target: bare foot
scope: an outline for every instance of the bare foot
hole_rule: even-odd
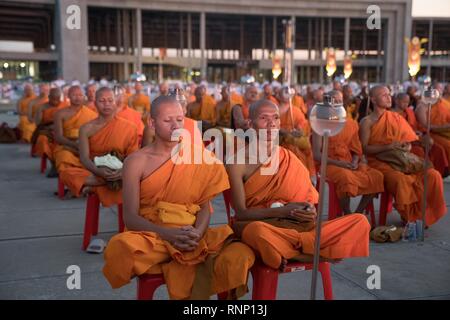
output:
[[[288,262],[288,260],[283,258],[282,259],[279,269],[280,271],[284,271],[284,269],[285,269]]]
[[[71,191],[66,189],[64,195],[63,200],[68,200],[76,197],[71,193]]]
[[[92,191],[92,187],[90,186],[84,186],[81,191],[81,195],[84,197],[87,197]]]

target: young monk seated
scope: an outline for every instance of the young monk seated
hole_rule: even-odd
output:
[[[187,104],[187,117],[197,121],[201,121],[203,130],[204,131],[210,128],[214,127],[216,120],[215,108],[216,104],[215,100],[207,94],[206,87],[201,85],[196,88],[194,93],[196,98],[194,102]]]
[[[27,121],[23,123],[22,139],[27,142],[31,142],[31,138],[36,128],[36,124],[34,120],[36,112],[40,107],[48,102],[48,96],[50,88],[48,84],[43,83],[39,85],[39,95],[29,102],[27,109]]]
[[[143,140],[142,139],[144,128],[144,124],[142,120],[141,114],[137,111],[133,109],[128,106],[128,97],[126,94],[125,89],[121,86],[115,86],[114,91],[115,96],[116,94],[116,104],[118,105],[117,112],[117,116],[127,120],[135,124],[137,129],[139,141]]]
[[[151,107],[150,97],[146,95],[141,91],[143,91],[143,87],[142,83],[136,81],[135,86],[135,94],[130,97],[128,103],[129,106],[140,113],[143,121],[146,122],[147,120],[148,115],[150,111]]]
[[[391,110],[403,116],[420,139],[414,142],[413,141],[411,152],[422,158],[425,158],[425,145],[427,138],[430,144],[429,155],[430,160],[433,164],[434,168],[440,172],[442,176],[448,176],[448,167],[449,165],[447,155],[443,146],[435,143],[431,137],[427,136],[425,127],[418,123],[414,110],[410,106],[410,98],[408,94],[404,93],[398,93],[395,98],[395,107]],[[417,111],[420,115],[421,119],[427,114],[422,114],[423,110],[419,107]]]
[[[239,242],[230,242],[233,233],[230,227],[226,225],[212,228],[208,227],[210,220],[209,201],[218,194],[229,187],[226,171],[220,162],[209,164],[205,162],[198,164],[192,162],[194,152],[201,152],[205,149],[178,138],[184,123],[184,113],[182,107],[172,96],[161,96],[153,101],[151,113],[151,124],[155,129],[155,142],[136,152],[126,159],[123,170],[123,187],[124,221],[128,231],[114,236],[110,241],[104,254],[105,262],[103,273],[113,288],[117,288],[129,283],[131,278],[145,274],[163,273],[170,297],[174,299],[206,299],[214,293],[232,291],[235,298],[245,293],[248,271],[254,261],[254,254],[248,246]],[[206,149],[205,154],[214,157]]]
[[[55,139],[58,144],[54,150],[54,156],[55,162],[58,173],[62,170],[71,167],[83,168],[79,158],[79,153],[78,146],[79,128],[84,124],[96,118],[97,118],[97,113],[83,105],[84,101],[84,96],[80,86],[72,86],[69,91],[70,106],[63,109],[57,112],[54,117],[55,135]]]
[[[65,106],[61,100],[61,91],[57,88],[51,88],[49,95],[49,99],[48,103],[43,105],[36,111],[35,122],[37,124],[37,128],[33,134],[31,143],[36,144],[36,153],[41,157],[45,155],[51,163],[51,168],[47,176],[48,178],[56,177],[57,173],[54,161],[53,153],[56,145],[54,139],[54,127],[53,122],[55,113],[65,107]]]
[[[255,250],[266,265],[276,269],[283,268],[289,258],[306,262],[313,261],[315,234],[314,227],[316,216],[314,204],[318,202],[318,194],[309,179],[309,172],[297,157],[287,149],[271,144],[280,127],[280,114],[277,106],[265,99],[250,105],[250,126],[258,132],[253,142],[258,144],[258,154],[267,154],[267,157],[251,157],[249,144],[245,148],[245,164],[236,163],[236,158],[233,158],[235,164],[230,164],[230,157],[227,161],[226,167],[230,180],[233,206],[236,214],[235,231],[243,241]],[[344,258],[369,256],[369,234],[370,226],[365,216],[360,214],[351,214],[323,223],[320,256],[325,261],[335,261]],[[267,130],[266,137],[260,136],[262,130]]]
[[[95,104],[99,117],[81,126],[79,133],[79,150],[80,158],[83,168],[75,167],[64,168],[60,173],[60,177],[62,181],[69,189],[72,195],[78,197],[82,194],[86,194],[92,191],[98,194],[101,204],[108,207],[114,204],[122,203],[121,186],[121,163],[125,158],[138,149],[138,138],[136,126],[131,122],[116,115],[117,106],[113,92],[110,88],[104,87],[96,91]],[[95,157],[103,157],[109,155],[114,156],[119,160],[118,167],[108,167],[107,163],[100,162],[96,163],[99,159]]]
[[[360,126],[360,136],[363,149],[368,158],[369,166],[382,172],[384,176],[385,190],[395,197],[395,207],[405,222],[412,222],[422,219],[423,183],[424,175],[423,160],[416,161],[416,156],[410,153],[412,142],[419,139],[405,119],[397,113],[388,110],[391,106],[391,96],[387,87],[383,86],[376,86],[370,90],[370,98],[375,110],[362,120]],[[430,226],[444,216],[447,210],[443,193],[443,183],[441,175],[435,169],[427,168],[428,182],[426,217],[426,225]]]
[[[327,179],[334,183],[340,206],[345,215],[352,212],[350,205],[350,198],[363,195],[355,212],[363,212],[367,206],[377,194],[384,191],[383,177],[382,173],[368,166],[366,160],[363,156],[362,147],[358,135],[359,127],[357,122],[351,118],[347,118],[345,125],[340,133],[329,138],[327,174]],[[315,160],[320,164],[322,153],[322,138],[313,132],[313,147]],[[333,98],[336,103],[343,104],[343,96],[340,91],[334,90],[327,94]]]
[[[221,101],[218,102],[216,106],[216,124],[218,127],[231,128],[231,105],[230,94],[227,86],[223,86],[221,90],[221,94],[222,98]]]
[[[28,106],[30,102],[36,98],[36,96],[34,93],[32,84],[27,83],[24,87],[24,93],[21,99],[18,100],[17,105],[17,112],[19,116],[19,120],[18,127],[21,132],[22,136],[22,140],[25,142],[31,142],[28,140],[24,139],[23,134],[24,127],[29,123],[28,116]],[[30,137],[27,138],[30,139]]]
[[[294,153],[303,163],[310,173],[310,176],[314,176],[316,173],[312,148],[310,142],[311,129],[309,124],[301,110],[292,106],[290,101],[291,97],[289,86],[283,86],[278,94],[280,118],[280,145]]]
[[[86,88],[86,99],[87,97],[85,104],[88,108],[97,113],[97,110],[95,104],[95,97],[97,89],[97,85],[93,83],[94,84],[89,84]]]

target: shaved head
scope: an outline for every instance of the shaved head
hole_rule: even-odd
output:
[[[263,107],[267,106],[272,107],[276,110],[278,110],[278,108],[272,101],[265,99],[261,99],[263,100],[259,100],[251,104],[249,108],[249,117],[252,121],[256,120],[259,114],[260,109]]]
[[[99,89],[98,89],[95,94],[95,100],[99,100],[102,95],[107,92],[109,92],[113,93],[114,96],[114,92],[111,88],[107,87],[103,87]]]
[[[71,86],[68,91],[68,95],[70,95],[74,92],[79,90],[82,91],[81,87],[78,85],[73,85],[75,86]]]
[[[375,97],[381,90],[388,89],[386,86],[382,85],[377,85],[372,88],[371,88],[369,93],[370,97]]]
[[[328,92],[328,95],[334,99],[335,103],[339,103],[339,104],[343,103],[343,95],[341,91],[339,90],[330,90],[332,91]]]
[[[174,96],[162,96],[164,95],[157,97],[152,103],[150,114],[151,118],[155,120],[158,116],[163,105],[172,104],[178,105],[181,109],[182,107],[179,102],[178,102]]]
[[[58,88],[52,88],[49,93],[49,97],[56,97],[60,98],[61,94],[61,90]]]

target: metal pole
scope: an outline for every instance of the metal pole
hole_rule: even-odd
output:
[[[329,130],[324,130],[323,141],[321,161],[321,166],[320,177],[321,181],[319,189],[319,201],[317,218],[316,225],[316,231],[314,249],[314,255],[312,275],[311,289],[311,293],[310,300],[316,300],[317,275],[320,259],[320,249],[321,227],[322,215],[324,203],[324,190],[326,182],[326,173],[328,154],[328,143],[330,132]]]
[[[426,134],[427,138],[425,142],[425,154],[424,177],[424,188],[422,208],[422,228],[421,241],[424,242],[424,238],[426,211],[427,200],[428,182],[427,166],[429,161],[430,140],[429,142],[430,137],[431,117],[431,103],[428,103],[427,125],[427,129]]]

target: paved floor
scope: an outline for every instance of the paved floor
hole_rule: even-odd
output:
[[[85,253],[81,249],[85,204],[85,199],[59,200],[54,194],[57,182],[39,173],[40,159],[29,157],[29,146],[21,144],[1,144],[0,150],[0,299],[135,299],[136,281],[116,290],[112,290],[102,274],[103,255]],[[335,299],[450,299],[450,218],[447,216],[427,231],[425,244],[401,242],[391,244],[370,244],[370,258],[349,259],[332,267],[333,288]],[[280,275],[277,299],[308,299],[311,273],[306,271]],[[107,241],[117,230],[117,209],[101,208],[100,237]],[[69,277],[66,270],[69,265],[78,265],[81,270],[81,289],[68,290],[66,283]],[[381,289],[368,290],[366,282],[369,276],[366,269],[372,265],[379,266],[381,271]],[[226,220],[222,198],[218,197],[214,201],[215,212],[211,224],[223,224]],[[12,125],[16,124],[16,118],[13,114],[0,113],[0,123],[6,121]],[[399,215],[395,212],[388,216],[388,223],[400,225]],[[168,299],[166,288],[162,286],[156,293],[156,299]],[[450,203],[450,184],[445,186],[445,199]],[[249,293],[243,298],[251,299]],[[320,299],[323,293],[318,290]]]

